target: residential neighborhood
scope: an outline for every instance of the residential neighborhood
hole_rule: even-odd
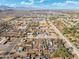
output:
[[[79,39],[78,41],[79,37],[78,33],[79,31],[78,25],[79,21],[78,18],[78,14],[76,14],[74,13],[73,15],[66,12],[62,13],[60,10],[59,14],[57,11],[47,10],[43,11],[39,10],[34,10],[32,11],[21,11],[16,13],[16,11],[9,11],[1,12],[0,15],[1,13],[4,14],[5,12],[5,17],[4,15],[0,17],[0,58],[3,59],[7,59],[5,58],[10,59],[79,59],[79,44],[78,46]],[[13,12],[12,14],[8,12]],[[72,15],[73,17],[71,17]]]

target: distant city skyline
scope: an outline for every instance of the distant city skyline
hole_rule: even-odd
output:
[[[0,0],[0,5],[3,5],[13,7],[32,7],[40,9],[40,8],[43,9],[41,8],[46,9],[79,9],[79,0]]]

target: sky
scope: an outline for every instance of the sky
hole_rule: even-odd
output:
[[[4,5],[12,7],[31,7],[38,8],[41,9],[39,8],[44,9],[79,9],[79,0],[0,0],[0,5]]]

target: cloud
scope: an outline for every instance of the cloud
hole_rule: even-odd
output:
[[[79,4],[79,2],[75,1],[66,1],[62,3],[61,2],[57,3],[52,3],[52,6],[72,6],[70,7],[74,6],[78,6]]]
[[[40,0],[40,3],[43,3],[44,1],[45,0]]]
[[[37,3],[42,3],[46,0],[29,0],[29,2],[23,1],[21,1],[21,5],[32,5],[37,1],[39,2]]]
[[[66,2],[61,2],[55,3],[57,2],[52,3],[52,6],[51,7],[55,9],[72,9],[70,10],[74,9],[72,10],[79,9],[79,1],[64,1]]]
[[[21,5],[33,5],[34,4],[34,0],[29,0],[29,2],[23,1],[21,1]]]
[[[66,1],[66,4],[75,4],[75,5],[79,4],[79,2],[75,1]]]
[[[4,4],[5,6],[14,7],[18,5],[15,4]]]
[[[18,5],[15,4],[10,4],[10,7],[14,7]]]

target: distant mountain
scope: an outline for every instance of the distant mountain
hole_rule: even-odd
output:
[[[29,7],[18,7],[14,6],[16,7],[11,7],[3,5],[0,5],[0,12],[4,11],[8,11],[21,10],[35,10],[36,13],[36,10],[39,11],[43,12],[47,11],[45,12],[52,11],[49,13],[53,12],[57,12],[56,13],[60,12],[65,13],[79,13],[79,10],[70,10],[58,9],[60,10],[56,9],[58,10],[52,9],[47,9],[43,8],[42,10],[42,8],[38,9],[40,8],[31,7],[27,6]]]
[[[37,10],[39,8],[29,7],[13,7],[14,10]]]
[[[0,11],[5,10],[9,11],[12,10],[37,10],[37,8],[31,7],[11,7],[3,5],[0,5]]]
[[[6,11],[4,10],[8,11],[13,10],[13,9],[14,8],[3,5],[0,5],[0,11]]]

